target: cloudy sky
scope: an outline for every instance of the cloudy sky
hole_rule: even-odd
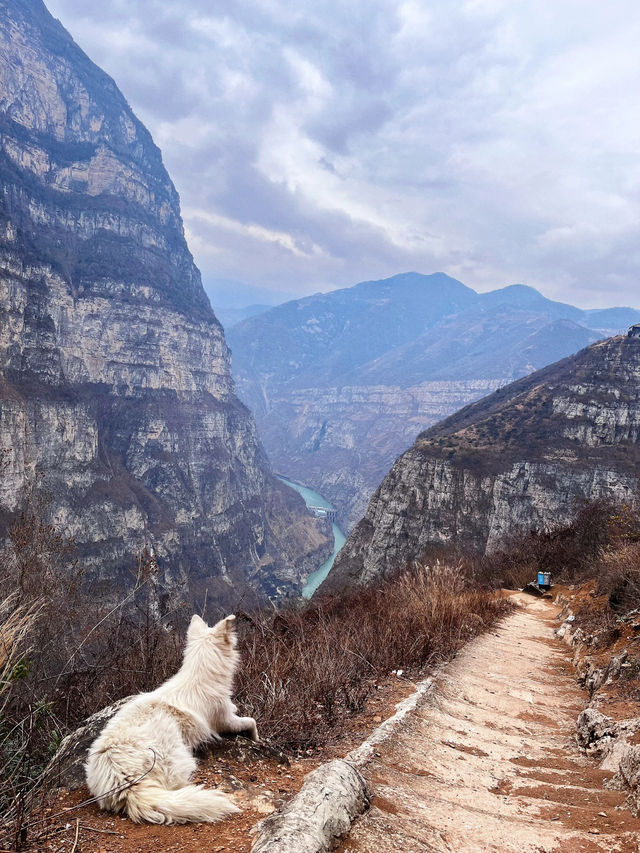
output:
[[[189,243],[205,279],[222,276],[300,295],[413,269],[421,272],[444,271],[481,290],[524,281],[548,295],[588,307],[621,304],[640,306],[638,275],[640,268],[640,7],[635,0],[307,0],[294,4],[280,0],[101,0],[46,0],[48,6],[95,62],[110,73],[162,149],[166,165],[180,193]]]

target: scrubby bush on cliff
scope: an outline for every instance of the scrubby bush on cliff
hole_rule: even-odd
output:
[[[501,547],[485,557],[481,564],[481,572],[487,578],[509,588],[520,588],[535,579],[538,571],[551,572],[554,579],[569,582],[593,576],[596,566],[607,549],[616,546],[622,536],[629,536],[637,526],[637,520],[627,507],[617,507],[603,499],[584,503],[578,507],[574,518],[570,523],[549,528],[515,532],[505,540]]]
[[[558,526],[549,530],[531,530],[524,534],[514,534],[505,543],[502,548],[487,556],[480,564],[480,572],[485,578],[512,588],[521,587],[535,578],[538,571],[550,571],[555,582],[572,583],[595,582],[594,595],[606,596],[607,606],[592,617],[603,623],[614,618],[616,613],[624,613],[640,607],[640,513],[628,505],[615,505],[601,500],[583,504],[570,524]]]
[[[640,542],[628,542],[621,545],[617,548],[603,554],[599,567],[597,591],[608,596],[609,607],[616,613],[624,613],[640,607]]]

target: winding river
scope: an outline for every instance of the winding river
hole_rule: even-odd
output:
[[[337,524],[333,522],[332,527],[334,538],[334,547],[331,556],[315,571],[310,574],[305,585],[302,590],[302,597],[309,599],[328,574],[339,551],[346,541],[346,537]],[[280,480],[298,492],[303,498],[308,506],[316,506],[333,509],[333,505],[323,498],[320,494],[305,486],[300,485],[282,476],[278,476]]]

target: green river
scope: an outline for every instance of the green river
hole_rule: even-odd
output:
[[[337,524],[333,523],[334,546],[331,557],[309,576],[306,584],[302,590],[303,598],[310,598],[329,572],[337,554],[346,541],[346,537]],[[323,498],[320,494],[305,486],[300,485],[280,475],[279,479],[297,491],[303,498],[308,506],[316,506],[333,509],[333,505]]]

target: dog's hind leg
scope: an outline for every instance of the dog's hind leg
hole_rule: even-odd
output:
[[[164,776],[164,783],[168,789],[174,790],[181,788],[189,783],[197,768],[197,763],[190,749],[183,743],[178,746],[177,743],[173,750],[164,756],[163,766]]]

